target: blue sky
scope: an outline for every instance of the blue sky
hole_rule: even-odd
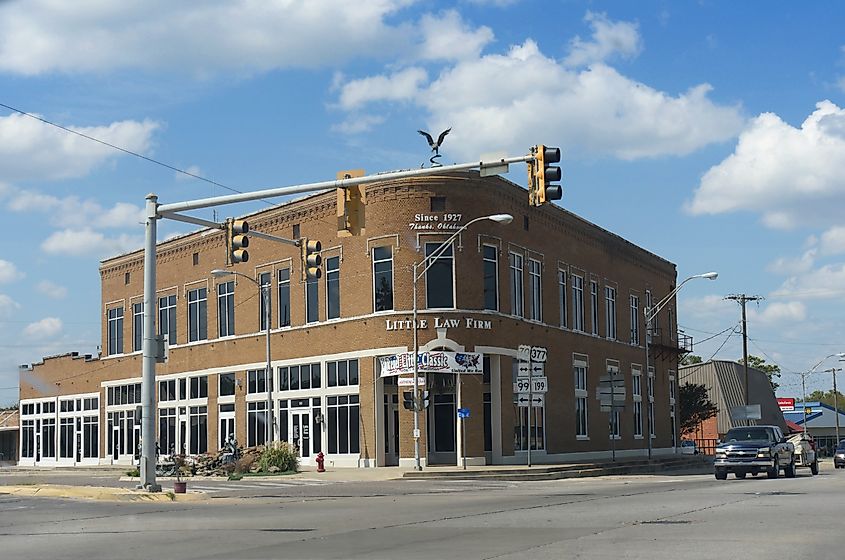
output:
[[[79,0],[73,3],[0,1],[0,102],[242,191],[332,179],[336,170],[363,167],[369,172],[416,167],[427,160],[428,148],[415,130],[453,129],[442,150],[444,162],[477,161],[481,154],[501,151],[521,156],[536,142],[562,146],[564,207],[678,264],[679,279],[716,269],[719,280],[689,282],[679,297],[679,324],[699,342],[738,324],[741,309],[723,297],[735,293],[764,296],[759,305],[749,304],[750,352],[782,366],[781,396],[800,396],[800,372],[845,347],[842,318],[845,308],[845,58],[844,7],[838,2],[614,2],[473,0],[451,3],[406,0],[212,1],[174,6],[172,2]],[[146,193],[157,192],[163,204],[230,192],[0,108],[0,356],[0,405],[16,401],[18,365],[63,352],[95,353],[100,340],[99,259],[142,246],[141,210]],[[695,354],[732,360],[741,356],[741,338],[728,332],[696,345]],[[829,374],[809,376],[808,388],[830,388]],[[162,236],[185,231],[185,225],[164,222]],[[513,166],[509,179],[524,184],[525,168]],[[221,215],[238,215],[257,206],[221,208]]]

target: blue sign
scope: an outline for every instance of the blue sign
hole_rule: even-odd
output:
[[[469,418],[470,416],[470,409],[468,408],[458,408],[457,410],[457,414],[458,418]]]

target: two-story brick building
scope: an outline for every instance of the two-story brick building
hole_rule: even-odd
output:
[[[234,276],[215,277],[210,271],[226,267],[226,234],[209,228],[157,243],[157,331],[169,341],[169,359],[156,370],[157,439],[163,452],[174,450],[193,454],[216,450],[233,433],[242,445],[264,444],[269,401],[279,437],[296,443],[306,464],[321,450],[331,466],[408,465],[414,461],[413,414],[402,407],[402,391],[396,377],[382,377],[379,358],[413,350],[412,269],[462,225],[479,216],[507,213],[515,218],[509,225],[483,220],[469,226],[420,278],[417,296],[419,349],[481,353],[484,373],[461,376],[461,403],[456,403],[456,375],[442,372],[425,376],[431,404],[421,415],[422,463],[456,464],[462,436],[457,428],[456,408],[469,408],[465,446],[468,463],[523,463],[529,444],[535,462],[609,457],[611,430],[617,455],[646,455],[646,432],[651,425],[655,454],[675,450],[675,378],[678,350],[673,300],[652,327],[652,367],[645,368],[643,308],[672,292],[676,282],[675,265],[557,206],[529,207],[525,189],[500,177],[481,178],[475,171],[379,182],[367,186],[366,231],[358,237],[338,236],[335,192],[320,193],[246,216],[252,229],[280,237],[317,239],[322,243],[323,277],[305,281],[299,248],[252,237],[249,261],[231,268],[270,288],[272,378],[267,376],[263,299],[256,284]],[[21,464],[131,463],[141,428],[135,417],[140,400],[143,305],[143,252],[137,251],[102,261],[102,356],[69,355],[50,357],[21,369]],[[527,408],[516,403],[517,347],[522,344],[546,347],[548,389],[542,406]],[[599,379],[612,371],[625,381],[626,401],[611,423],[595,397]]]

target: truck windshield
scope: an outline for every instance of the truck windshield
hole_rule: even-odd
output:
[[[761,440],[769,440],[769,433],[766,428],[752,427],[745,427],[743,428],[732,428],[726,435],[725,440],[729,442],[736,441]]]

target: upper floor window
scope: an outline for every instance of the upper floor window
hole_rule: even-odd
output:
[[[305,302],[306,304],[306,322],[311,323],[319,321],[319,310],[318,306],[319,288],[319,278],[310,278],[306,280],[305,288],[306,294]]]
[[[509,256],[510,282],[510,289],[512,312],[513,316],[524,317],[524,297],[523,274],[523,256],[519,254],[511,252]]]
[[[218,294],[218,337],[230,336],[235,334],[235,320],[234,293],[235,281],[230,281],[224,283],[218,284],[217,288]]]
[[[188,291],[187,295],[188,305],[188,326],[189,342],[194,342],[202,340],[207,340],[207,288],[199,288]]]
[[[567,304],[568,296],[566,285],[566,278],[567,274],[565,270],[558,269],[558,282],[560,306],[560,326],[565,328],[568,327],[568,308]]]
[[[269,387],[269,383],[267,371],[266,369],[261,369],[257,370],[247,370],[247,393],[250,394],[267,392]]]
[[[584,302],[583,279],[581,276],[575,275],[571,275],[571,279],[573,299],[573,330],[584,332],[585,331],[584,320]]]
[[[285,268],[277,270],[278,286],[279,325],[281,327],[290,326],[290,268]]]
[[[538,260],[528,259],[530,299],[530,319],[538,321],[542,321],[542,284],[541,277],[542,263]]]
[[[392,247],[388,246],[376,247],[373,250],[373,282],[374,304],[374,312],[393,310],[393,266]]]
[[[425,253],[427,258],[436,255],[430,262],[431,263],[426,272],[426,304],[428,308],[455,308],[454,291],[454,257],[452,243],[445,247],[440,243],[425,243]]]
[[[143,303],[133,303],[133,351],[138,351],[142,350],[143,341],[144,319]]]
[[[265,331],[268,327],[267,322],[268,316],[272,313],[271,308],[271,298],[270,294],[271,286],[271,272],[264,272],[259,274],[258,279],[260,288],[259,313],[259,322],[260,330]]]
[[[316,389],[321,387],[321,363],[313,363],[290,366],[284,366],[279,368],[279,390],[283,391],[290,390]]]
[[[638,296],[632,295],[630,297],[630,343],[638,346],[640,342],[638,325],[639,313],[639,300]]]
[[[606,330],[607,338],[615,341],[617,337],[616,314],[616,289],[612,287],[606,286],[605,291]]]
[[[190,391],[189,395],[191,399],[204,398],[208,398],[208,383],[207,376],[190,377]]]
[[[231,396],[235,395],[236,382],[234,373],[221,373],[219,376],[219,383],[218,396]]]
[[[334,319],[340,317],[340,281],[339,274],[340,256],[329,257],[325,260],[327,313],[327,319]]]
[[[484,309],[497,311],[499,307],[498,304],[498,251],[495,246],[483,245],[483,287]]]
[[[107,310],[108,322],[108,336],[107,345],[108,355],[123,354],[123,327],[124,307],[116,307]]]
[[[591,333],[594,335],[598,335],[599,331],[599,322],[598,299],[598,283],[595,281],[590,281],[590,294],[591,324]]]
[[[159,320],[158,329],[160,335],[165,335],[168,344],[177,344],[177,328],[176,302],[177,298],[175,294],[158,298],[159,307]]]
[[[332,362],[327,362],[327,385],[330,387],[354,385],[358,385],[359,381],[358,366],[358,359],[344,360]]]
[[[654,328],[653,305],[653,297],[651,291],[646,290],[645,295],[645,315],[650,318],[646,323],[646,337],[650,343]]]

